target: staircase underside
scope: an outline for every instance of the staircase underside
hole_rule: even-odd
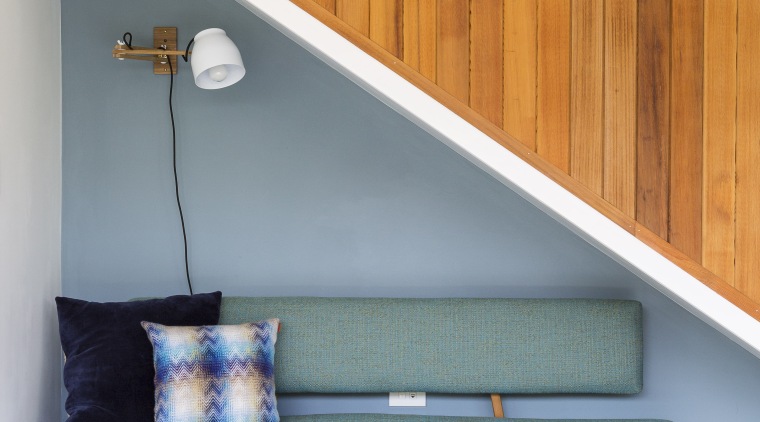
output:
[[[500,128],[326,10],[309,0],[236,0],[241,4],[329,65],[431,134],[637,275],[664,294],[760,358],[760,306],[749,298],[628,215],[540,156]]]

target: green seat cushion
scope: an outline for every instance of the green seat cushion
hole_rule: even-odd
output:
[[[392,391],[423,391],[431,393],[499,393],[503,394],[580,393],[627,394],[640,392],[642,385],[642,346],[641,305],[636,301],[568,299],[392,299],[386,298],[224,297],[222,303],[220,324],[236,324],[278,317],[282,323],[275,354],[276,389],[278,393],[380,393]]]

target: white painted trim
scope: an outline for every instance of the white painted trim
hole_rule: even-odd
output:
[[[409,119],[567,227],[677,303],[755,355],[760,359],[760,323],[569,192],[439,103],[298,7],[286,0],[236,0],[242,5],[386,104]]]

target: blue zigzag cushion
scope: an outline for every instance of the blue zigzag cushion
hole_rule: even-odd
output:
[[[276,406],[274,374],[274,350],[279,322],[278,318],[264,321],[234,325],[186,327],[171,327],[149,322],[141,322],[153,347],[155,374],[155,422],[167,422],[211,421],[218,422],[279,422],[279,416]]]

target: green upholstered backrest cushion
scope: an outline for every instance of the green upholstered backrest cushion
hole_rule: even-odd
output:
[[[396,299],[382,298],[224,297],[220,324],[235,324],[278,317],[282,323],[275,354],[276,385],[278,393],[376,393],[394,391],[421,391],[437,393],[587,393],[630,394],[640,392],[642,385],[642,345],[641,304],[635,301],[568,299]]]

